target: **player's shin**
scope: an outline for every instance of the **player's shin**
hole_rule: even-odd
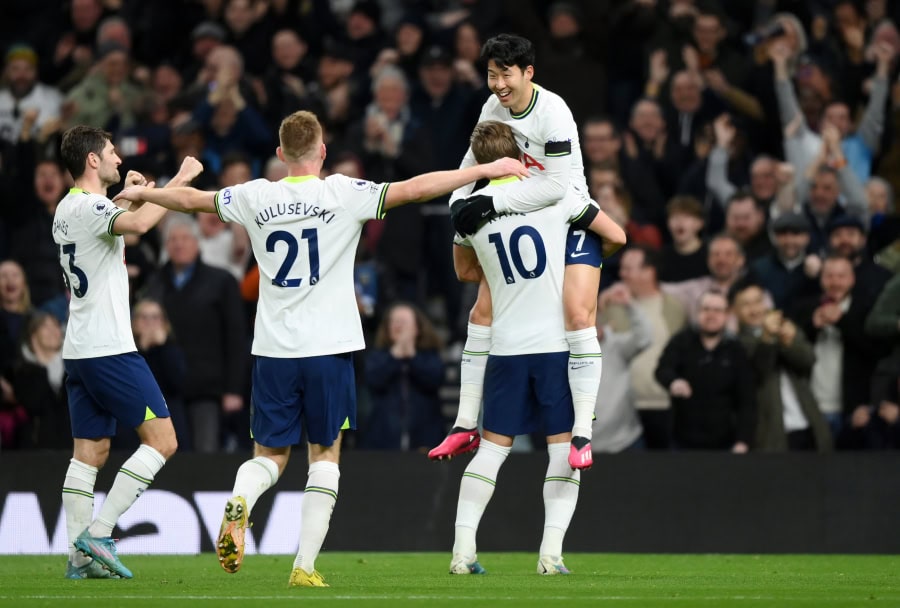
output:
[[[464,557],[467,561],[474,561],[476,550],[476,532],[485,509],[492,496],[499,470],[510,452],[510,448],[499,445],[483,439],[479,449],[465,470],[461,481],[455,528],[455,538],[452,555]]]
[[[307,484],[305,490],[301,511],[301,527],[299,547],[293,564],[293,568],[300,568],[309,574],[315,572],[315,562],[328,530],[331,516],[338,494],[340,472],[337,463],[324,461],[310,463]]]
[[[97,519],[91,524],[89,532],[92,537],[98,538],[110,536],[115,525],[119,518],[137,499],[152,482],[155,476],[164,465],[166,461],[162,454],[152,447],[143,443],[135,452],[122,466],[105,501],[102,506]]]
[[[62,491],[62,502],[65,512],[67,533],[68,537],[69,557],[74,566],[78,567],[90,562],[90,558],[77,551],[74,546],[75,539],[90,525],[93,514],[94,498],[94,487],[98,470],[96,467],[83,463],[73,458],[70,462],[66,475]]]
[[[278,481],[279,475],[278,465],[272,459],[262,456],[258,456],[243,463],[238,469],[233,488],[232,496],[240,496],[245,499],[248,512],[248,516],[261,495]]]
[[[471,429],[476,427],[482,399],[485,368],[491,344],[491,327],[468,323],[467,337],[461,361],[460,376],[460,402],[456,420],[453,426],[465,429]]]
[[[556,443],[548,445],[549,462],[543,488],[543,493],[545,508],[545,523],[539,555],[557,559],[561,558],[563,539],[575,510],[580,486],[580,470],[570,468],[568,461],[569,443]]]
[[[572,431],[573,435],[583,437],[590,440],[592,433],[592,421],[602,373],[602,356],[595,326],[584,329],[566,332],[566,337],[570,350],[568,365],[568,377],[573,400],[575,417]]]

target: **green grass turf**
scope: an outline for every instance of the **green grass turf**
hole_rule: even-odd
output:
[[[497,608],[561,606],[720,607],[794,606],[811,607],[900,606],[900,558],[894,556],[670,555],[568,554],[565,561],[574,574],[567,576],[543,577],[535,574],[536,556],[529,553],[484,553],[478,557],[489,573],[483,576],[451,576],[447,574],[449,555],[434,553],[323,553],[316,564],[331,588],[287,588],[292,561],[290,556],[248,556],[240,573],[229,576],[219,568],[213,555],[187,556],[121,556],[135,574],[134,580],[64,580],[65,559],[58,556],[0,556],[0,606],[28,608],[47,606],[105,608],[157,608],[227,606],[236,608],[298,606],[302,605],[380,607],[426,606],[430,608],[486,606]]]

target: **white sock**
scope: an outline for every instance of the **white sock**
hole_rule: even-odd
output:
[[[98,469],[72,458],[66,474],[62,491],[62,502],[65,512],[68,540],[69,558],[75,566],[82,566],[92,560],[74,548],[74,540],[90,525],[93,514],[94,496],[93,491],[96,480]]]
[[[468,429],[475,428],[481,407],[482,399],[485,368],[491,345],[491,327],[468,323],[467,337],[461,361],[460,376],[460,403],[454,427],[460,427]]]
[[[269,458],[260,456],[246,461],[238,468],[235,480],[232,495],[244,497],[247,504],[248,516],[261,495],[278,481],[279,477],[278,465]]]
[[[572,433],[590,439],[592,435],[592,421],[598,394],[602,370],[602,356],[595,326],[575,331],[566,331],[566,337],[570,351],[568,366],[568,378],[574,406],[574,421]]]
[[[476,553],[476,532],[485,509],[492,496],[499,470],[510,452],[510,448],[482,439],[478,450],[462,476],[455,527],[455,539],[453,549],[453,556],[459,555],[473,561]]]
[[[117,475],[97,518],[90,526],[90,534],[94,537],[106,537],[110,536],[115,525],[119,518],[136,500],[152,482],[155,476],[164,465],[166,461],[162,454],[149,445],[142,444],[122,466]]]
[[[580,483],[580,470],[573,470],[568,463],[569,443],[556,443],[548,445],[549,462],[543,488],[543,493],[545,508],[545,521],[543,535],[539,555],[557,558],[562,557],[562,542],[576,507]]]
[[[311,574],[315,569],[315,562],[327,533],[331,516],[337,497],[340,473],[338,464],[325,461],[310,463],[307,484],[305,490],[301,511],[301,529],[299,547],[293,564],[294,568],[300,568]]]

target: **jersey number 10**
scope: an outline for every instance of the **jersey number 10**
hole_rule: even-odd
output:
[[[299,252],[299,244],[295,236],[290,232],[282,230],[271,232],[266,241],[266,251],[274,254],[276,243],[283,242],[287,244],[287,251],[284,259],[272,282],[275,286],[288,288],[301,286],[303,278],[288,278],[288,274],[293,267]],[[320,263],[319,259],[317,229],[302,229],[301,234],[301,240],[306,240],[308,253],[310,273],[309,284],[314,285],[318,284]]]
[[[507,248],[500,233],[492,233],[488,234],[488,240],[495,246],[503,274],[507,284],[516,283],[510,263],[510,256],[517,273],[524,279],[534,279],[542,275],[546,268],[546,250],[540,234],[536,229],[530,226],[520,226],[511,232],[509,240],[509,249],[510,255],[507,255]],[[527,236],[532,242],[537,256],[534,268],[530,269],[526,268],[520,251],[520,242],[522,238]]]

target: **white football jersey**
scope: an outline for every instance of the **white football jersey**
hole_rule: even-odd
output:
[[[104,196],[72,188],[59,204],[56,210],[52,229],[65,279],[70,290],[69,317],[62,353],[65,359],[81,359],[121,354],[136,351],[131,325],[128,277],[124,259],[125,245],[123,236],[114,236],[111,229],[116,217],[124,211]]]
[[[545,169],[549,159],[564,158],[568,160],[569,174],[569,185],[587,191],[587,187],[577,125],[570,110],[564,100],[558,95],[533,83],[532,103],[520,114],[513,114],[511,110],[502,106],[498,98],[492,94],[483,105],[478,122],[490,120],[502,122],[511,126],[521,153],[521,160],[533,175],[540,175]],[[468,196],[474,187],[469,185],[455,191],[451,197],[451,201]],[[476,162],[470,147],[461,165],[463,167],[473,166]],[[544,206],[548,201],[539,201]]]
[[[491,355],[517,355],[569,351],[565,335],[562,290],[565,267],[565,253],[569,224],[579,218],[591,203],[587,198],[571,193],[554,205],[526,214],[502,214],[482,226],[475,235],[456,239],[457,244],[474,247],[491,291],[493,316]],[[477,193],[491,196],[517,178],[493,181]]]
[[[260,273],[260,291],[252,354],[280,358],[306,357],[351,352],[365,348],[360,316],[357,307],[353,275],[357,247],[364,221],[384,217],[383,203],[389,184],[380,184],[339,175],[334,175],[322,180],[314,176],[289,177],[276,182],[260,179],[220,190],[216,195],[216,206],[221,220],[240,223],[247,229]]]

